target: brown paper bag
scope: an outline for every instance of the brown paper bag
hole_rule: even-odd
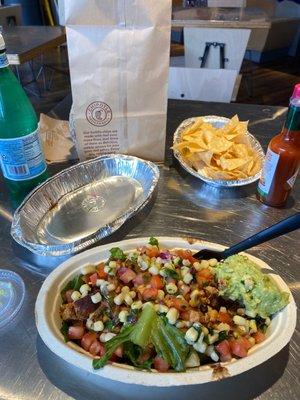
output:
[[[167,83],[169,63],[171,0],[117,0],[113,1],[101,0],[65,0],[65,15],[73,101],[72,116],[76,134],[76,145],[80,160],[92,158],[104,153],[120,153],[129,154],[156,161],[164,160],[167,99]]]

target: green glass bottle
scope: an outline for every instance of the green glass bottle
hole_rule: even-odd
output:
[[[5,50],[5,44],[2,36],[0,33],[0,163],[5,182],[15,205],[19,204],[28,193],[36,186],[45,180],[48,176],[47,167],[43,153],[38,130],[38,122],[36,114],[25,92],[16,77],[10,69]]]

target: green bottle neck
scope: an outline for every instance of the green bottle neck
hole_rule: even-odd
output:
[[[296,131],[300,132],[300,107],[295,105],[293,105],[291,104],[288,110],[288,113],[285,122],[284,127],[284,131],[287,132]]]

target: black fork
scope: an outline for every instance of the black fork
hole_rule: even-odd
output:
[[[275,238],[298,229],[300,228],[300,212],[295,214],[267,228],[244,240],[238,243],[223,251],[219,251],[204,249],[200,251],[193,255],[194,258],[201,259],[208,259],[215,258],[219,261],[233,255]]]

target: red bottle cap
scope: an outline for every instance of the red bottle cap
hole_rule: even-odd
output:
[[[296,84],[294,88],[293,93],[291,98],[293,99],[298,98],[300,98],[300,83],[298,84]]]

